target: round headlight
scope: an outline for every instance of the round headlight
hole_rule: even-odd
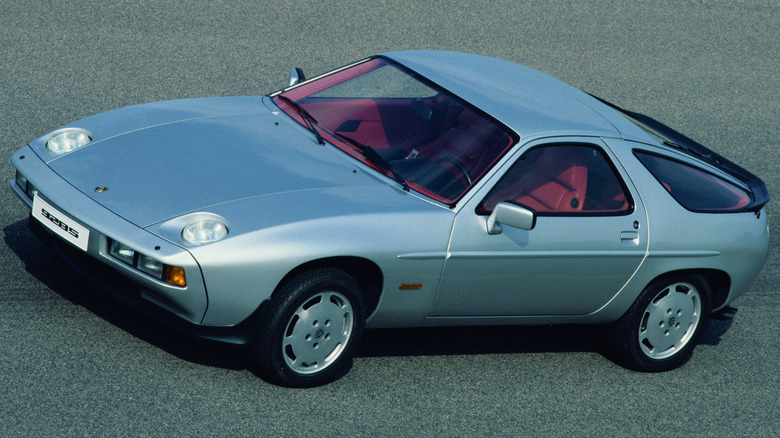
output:
[[[207,219],[208,220],[201,220],[191,223],[184,227],[181,233],[181,236],[184,241],[192,245],[199,245],[217,241],[225,237],[228,233],[228,229],[226,225],[219,221]]]
[[[65,128],[54,133],[46,142],[46,149],[50,152],[57,155],[66,153],[74,150],[87,144],[92,140],[92,136],[88,131],[78,128]]]

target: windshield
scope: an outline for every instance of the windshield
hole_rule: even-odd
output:
[[[445,203],[454,204],[518,140],[509,130],[498,122],[452,95],[412,73],[381,58],[374,58],[324,76],[288,90],[274,97],[276,104],[289,115],[308,128],[313,118],[325,139],[350,155],[370,165],[380,172],[396,179],[402,179],[412,189]],[[279,96],[293,101],[295,105],[284,102]],[[374,151],[382,160],[372,159]],[[310,116],[301,116],[302,110]]]

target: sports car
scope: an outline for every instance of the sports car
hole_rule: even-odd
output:
[[[198,98],[142,104],[91,116],[35,139],[12,156],[16,174],[9,184],[30,211],[30,227],[63,259],[105,291],[154,318],[193,336],[245,346],[262,377],[281,386],[320,386],[346,373],[365,328],[564,324],[600,324],[615,359],[630,369],[653,372],[672,369],[686,363],[711,317],[733,314],[732,302],[751,288],[767,258],[769,234],[764,206],[770,198],[765,184],[757,177],[704,146],[648,116],[623,109],[528,67],[480,55],[435,51],[400,51],[370,57],[307,80],[302,70],[293,68],[285,88],[265,96]]]

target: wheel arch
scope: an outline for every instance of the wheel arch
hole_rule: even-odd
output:
[[[337,256],[313,260],[305,263],[298,266],[286,274],[279,283],[273,293],[272,298],[276,296],[283,285],[288,281],[302,273],[316,269],[325,268],[335,268],[343,270],[354,279],[360,286],[363,293],[364,303],[366,305],[365,312],[366,317],[370,316],[377,307],[382,290],[383,280],[383,273],[377,264],[370,260],[364,258],[351,256]]]
[[[727,300],[731,286],[731,278],[726,272],[719,270],[702,268],[700,269],[686,269],[667,272],[658,276],[648,283],[648,285],[662,281],[666,278],[677,276],[699,276],[706,282],[710,289],[711,294],[710,298],[711,308],[712,311],[718,310]]]

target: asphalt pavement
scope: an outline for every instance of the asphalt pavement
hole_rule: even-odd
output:
[[[772,232],[780,231],[780,37],[780,4],[777,0],[630,2],[604,0],[524,2],[482,0],[418,2],[293,2],[0,1],[0,180],[0,327],[0,436],[407,436],[411,437],[552,436],[780,436],[780,292],[780,246],[773,240],[769,259],[755,287],[734,304],[739,310],[734,321],[713,322],[690,362],[676,371],[646,375],[623,369],[600,354],[590,329],[563,327],[368,331],[349,374],[331,385],[307,390],[280,389],[263,381],[249,369],[242,350],[184,338],[99,295],[60,264],[32,235],[26,225],[27,211],[9,190],[12,153],[29,141],[64,124],[103,111],[144,102],[202,96],[261,95],[283,87],[292,66],[314,75],[379,52],[407,49],[457,50],[495,56],[528,65],[630,109],[653,115],[764,178],[774,199],[767,207]]]

